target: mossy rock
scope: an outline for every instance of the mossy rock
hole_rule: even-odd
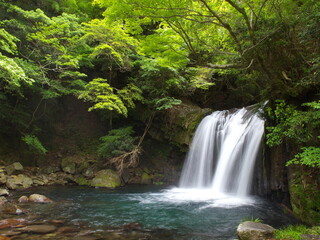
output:
[[[303,222],[311,224],[319,224],[320,220],[320,192],[319,185],[317,181],[317,174],[314,174],[312,169],[308,169],[301,167],[294,167],[294,173],[290,175],[289,183],[289,187],[291,203],[293,208],[293,211],[297,217],[301,219]]]
[[[145,172],[141,175],[141,184],[151,184],[154,177],[153,175]]]
[[[210,109],[203,109],[198,106],[190,104],[181,104],[176,106],[175,106],[170,109],[166,112],[165,123],[166,124],[162,124],[161,129],[165,134],[164,136],[171,142],[179,146],[185,146],[189,145],[192,139],[193,134],[196,128],[200,122],[204,117],[204,116],[213,111]]]
[[[117,172],[110,169],[105,169],[96,173],[96,175],[91,181],[89,186],[98,187],[114,188],[122,186],[121,185],[121,179],[118,173]]]
[[[77,184],[81,186],[90,186],[91,184],[90,180],[86,179],[85,177],[79,176],[78,177],[74,177],[76,178],[74,179]]]

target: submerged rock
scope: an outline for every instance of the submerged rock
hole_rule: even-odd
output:
[[[114,188],[121,186],[121,181],[120,177],[117,172],[114,171],[110,169],[105,169],[96,173],[96,175],[91,181],[91,186],[97,187],[101,187]]]
[[[256,222],[247,221],[240,224],[237,229],[237,233],[240,240],[263,240],[273,238],[274,233],[275,229],[269,225]]]
[[[8,228],[20,225],[26,223],[26,220],[24,219],[17,219],[9,218],[11,219],[6,219],[0,220],[0,229]]]
[[[7,180],[6,185],[9,189],[14,189],[29,188],[33,183],[32,179],[29,177],[25,175],[21,174],[17,175],[13,175],[9,176]]]
[[[57,227],[53,225],[29,225],[31,226],[27,226],[19,229],[19,230],[24,232],[39,233],[43,234],[50,233],[51,233],[57,230]]]
[[[0,209],[5,213],[12,215],[19,215],[27,213],[27,210],[20,207],[12,203],[8,202],[7,202],[3,204]]]

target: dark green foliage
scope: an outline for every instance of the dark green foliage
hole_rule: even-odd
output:
[[[134,133],[132,127],[126,127],[122,128],[116,129],[110,131],[106,136],[100,138],[101,142],[98,149],[98,153],[101,157],[110,158],[119,156],[128,152],[132,151],[136,146],[137,137],[132,136]]]
[[[320,133],[320,103],[316,101],[303,104],[303,106],[308,108],[304,110],[300,110],[296,107],[287,103],[282,100],[278,100],[274,109],[269,108],[265,109],[275,126],[271,126],[267,127],[268,132],[267,135],[267,144],[272,146],[281,144],[284,140],[291,141],[298,149],[295,156],[292,160],[288,161],[287,165],[294,164],[301,164],[313,167],[320,167],[320,146],[318,141]],[[298,152],[300,147],[302,152],[298,153]]]

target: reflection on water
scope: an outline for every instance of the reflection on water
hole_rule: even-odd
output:
[[[254,219],[258,218],[265,223],[278,227],[292,223],[293,218],[284,214],[280,206],[268,202],[259,198],[237,198],[222,194],[214,195],[210,190],[170,189],[152,188],[144,186],[132,186],[114,190],[79,187],[65,187],[42,187],[16,192],[15,198],[32,193],[44,194],[56,202],[52,204],[30,204],[29,206],[35,214],[40,214],[45,219],[61,219],[76,224],[85,224],[98,231],[133,223],[141,225],[143,230],[154,233],[157,239],[197,239],[201,240],[214,239],[235,239],[237,225],[244,220]]]

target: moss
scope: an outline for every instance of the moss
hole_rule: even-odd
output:
[[[121,180],[119,175],[114,171],[110,169],[106,169],[98,172],[95,177],[91,180],[90,185],[96,187],[100,187],[115,188],[121,186]]]
[[[309,235],[318,236],[318,237],[313,239],[318,239],[320,234],[320,226],[316,226],[311,228],[307,228],[309,227],[302,225],[298,225],[296,226],[289,226],[285,228],[276,230],[275,234],[275,238],[278,239],[286,239],[299,240],[304,238],[300,235],[305,235],[305,234]]]
[[[83,177],[78,177],[74,179],[76,180],[75,181],[78,185],[83,186],[89,186],[90,185],[90,181]]]
[[[166,133],[166,136],[169,140],[177,145],[187,145],[191,142],[192,136],[196,128],[200,122],[207,113],[211,111],[210,109],[202,109],[196,106],[190,105],[183,105],[169,111],[168,115],[169,115],[167,119],[169,124],[163,126],[162,130]]]
[[[141,183],[144,184],[150,184],[152,183],[152,179],[155,177],[153,175],[145,172],[141,175]]]
[[[319,186],[315,177],[313,177],[317,175],[312,174],[312,169],[303,169],[301,168],[296,170],[294,174],[291,177],[289,183],[289,187],[291,199],[291,203],[295,214],[299,218],[304,222],[310,224],[320,224],[320,195]]]

